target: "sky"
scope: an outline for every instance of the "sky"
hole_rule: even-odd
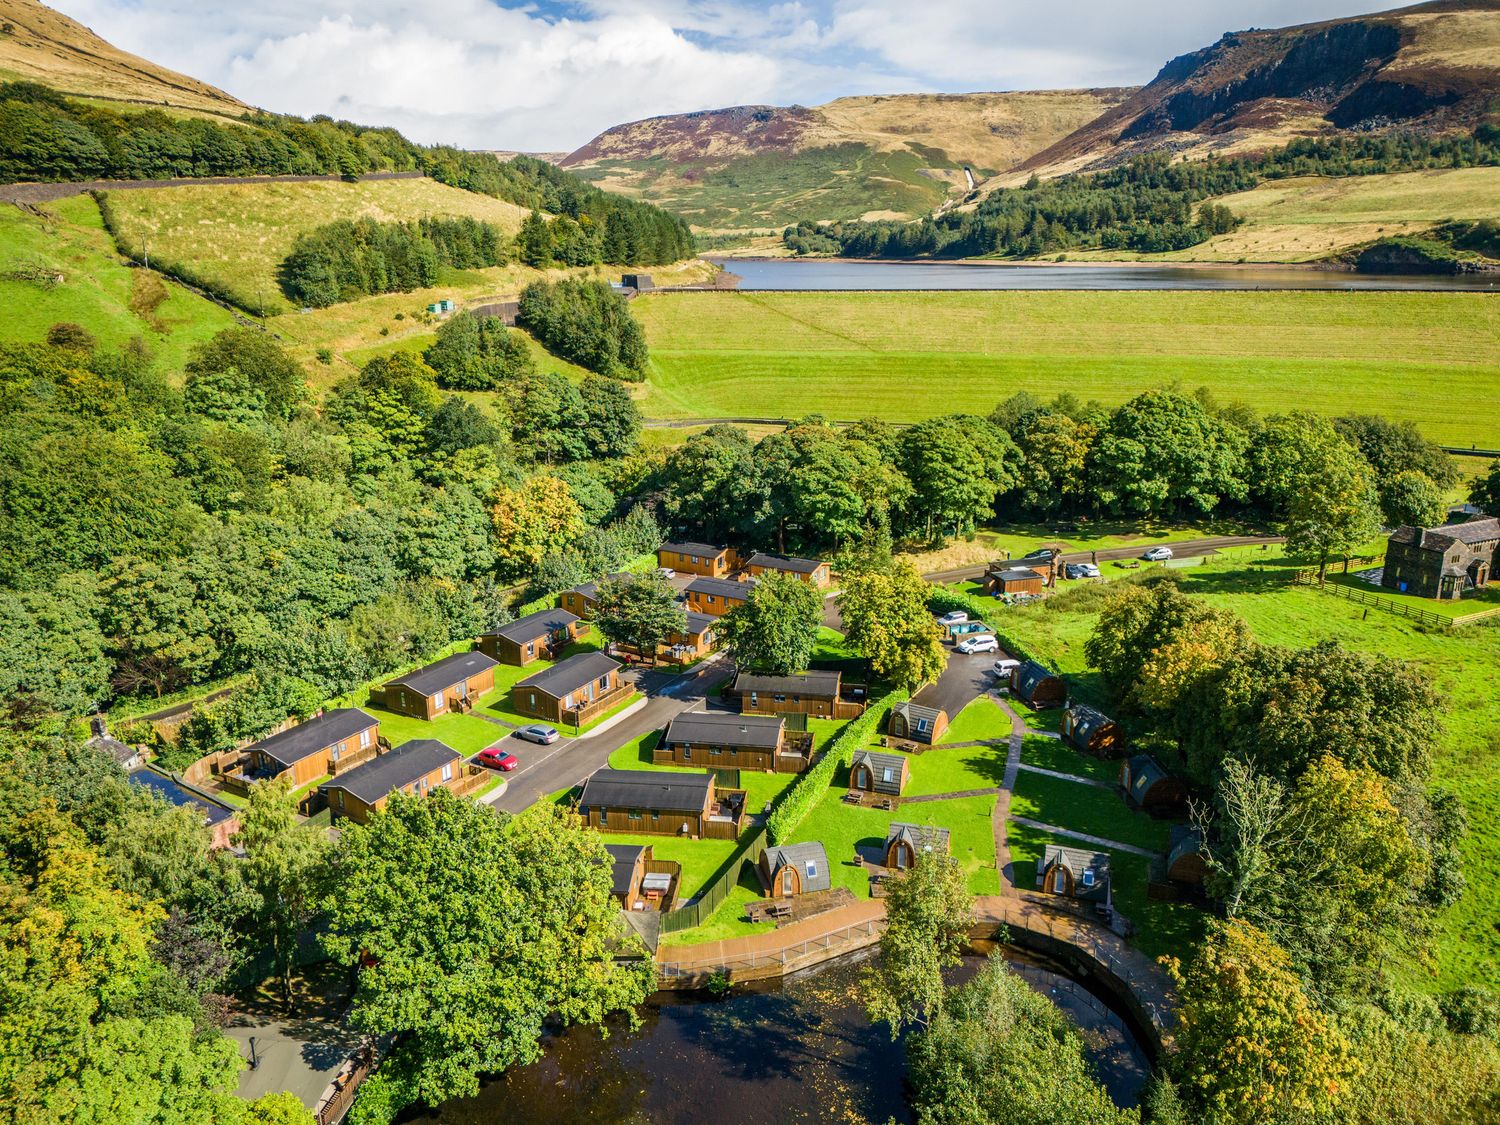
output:
[[[320,112],[370,125],[394,125],[419,142],[501,150],[570,151],[612,125],[652,116],[744,104],[811,105],[854,94],[1067,88],[1144,84],[1171,57],[1208,45],[1226,31],[1300,23],[1375,10],[1381,0],[627,0],[445,0],[423,4],[368,0],[51,0],[52,5],[123,49],[211,83],[256,106],[306,117]]]

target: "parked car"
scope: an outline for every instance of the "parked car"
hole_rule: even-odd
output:
[[[1173,553],[1170,547],[1162,546],[1159,546],[1148,549],[1141,557],[1147,561],[1163,561],[1173,559]]]
[[[998,651],[999,646],[997,638],[992,634],[984,634],[968,637],[958,643],[955,648],[956,651],[965,655]]]
[[[1003,679],[1008,679],[1013,669],[1019,666],[1021,662],[1017,659],[1013,658],[1003,658],[994,662],[993,666],[993,670],[996,676]]]
[[[1065,575],[1068,579],[1073,580],[1096,578],[1100,576],[1099,568],[1091,563],[1070,563],[1065,566]]]
[[[661,577],[669,580],[676,577],[676,573],[674,569],[666,567],[658,567],[655,572]]]
[[[969,621],[967,612],[955,610],[947,613],[937,618],[937,623],[941,626],[945,627]]]
[[[516,756],[499,745],[495,745],[482,750],[476,758],[479,765],[509,773],[519,766],[519,760]]]
[[[548,725],[534,724],[518,729],[515,733],[516,737],[539,744],[549,744],[557,741],[560,736],[558,730]]]

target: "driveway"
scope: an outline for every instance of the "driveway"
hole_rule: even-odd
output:
[[[919,691],[913,701],[921,705],[944,710],[951,721],[970,702],[987,691],[994,681],[993,663],[1005,653],[989,653],[966,655],[949,649],[949,660],[938,680]]]

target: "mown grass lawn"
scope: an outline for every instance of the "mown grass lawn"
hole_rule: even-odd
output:
[[[1008,750],[1006,746],[944,748],[938,747],[910,757],[910,777],[902,796],[910,797],[999,787],[1003,781]]]
[[[438,739],[468,759],[489,745],[506,740],[512,732],[469,714],[447,714],[430,721],[400,714],[368,705],[365,710],[379,721],[381,735],[389,740],[394,749],[413,739]]]
[[[1122,797],[1112,791],[1022,770],[1018,775],[1011,803],[1011,814],[1026,817],[1059,827],[1161,852],[1166,850],[1170,824],[1129,809]]]
[[[738,845],[735,841],[681,839],[677,837],[646,834],[624,834],[612,833],[600,833],[605,844],[636,845],[651,845],[655,859],[679,863],[682,869],[678,895],[679,904],[685,902],[712,882],[736,852]]]
[[[812,656],[813,661],[827,660],[860,659],[862,655],[847,644],[843,634],[827,626],[820,626]]]
[[[747,864],[742,867],[739,880],[723,903],[703,924],[692,929],[665,935],[660,939],[663,946],[681,946],[748,936],[776,928],[773,922],[749,922],[744,913],[751,903],[764,900],[764,893],[754,867]]]
[[[1011,722],[994,698],[985,694],[973,700],[956,716],[950,716],[950,724],[939,740],[938,745],[985,740],[1008,739],[1011,733]]]
[[[1078,752],[1062,740],[1033,735],[1029,735],[1023,738],[1021,761],[1026,764],[1078,776],[1086,777],[1112,784],[1118,780],[1120,767],[1119,760],[1106,760]]]

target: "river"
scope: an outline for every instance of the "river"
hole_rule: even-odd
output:
[[[1293,266],[1079,264],[1059,265],[1025,265],[967,262],[789,259],[712,259],[740,278],[737,288],[746,291],[984,290],[1328,290],[1474,292],[1500,293],[1500,274],[1477,274],[1453,276],[1379,275]]]
[[[487,1082],[476,1097],[448,1102],[433,1112],[406,1120],[447,1125],[669,1125],[710,1122],[763,1125],[797,1122],[809,1125],[880,1125],[911,1120],[905,1098],[903,1050],[883,1026],[871,1026],[864,1014],[858,986],[867,954],[846,958],[756,990],[740,990],[724,1001],[680,994],[658,994],[645,1005],[639,1029],[613,1028],[607,1039],[591,1028],[574,1028],[546,1040],[543,1059]],[[1148,1073],[1146,1060],[1120,1020],[1076,985],[1039,964],[1006,951],[1014,967],[1078,1021],[1101,1077],[1119,1104],[1135,1104]],[[969,957],[963,972],[976,971],[980,958]]]

